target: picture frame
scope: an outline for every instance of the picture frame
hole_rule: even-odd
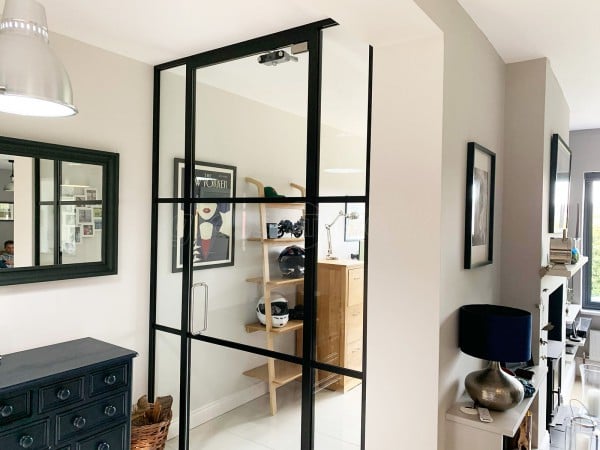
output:
[[[549,198],[549,214],[548,233],[562,233],[562,230],[567,228],[569,198],[570,194],[570,179],[572,154],[566,142],[561,138],[559,134],[553,134],[551,138],[550,171]]]
[[[14,219],[14,203],[12,202],[0,202],[0,221],[13,221]]]
[[[102,230],[102,219],[94,218],[94,226],[95,232],[103,231]]]
[[[88,201],[96,201],[97,199],[97,190],[94,188],[85,188],[85,200]]]
[[[192,203],[193,223],[193,270],[230,266],[234,265],[235,219],[235,204],[228,202],[198,203]],[[200,161],[195,161],[193,199],[200,199],[204,198],[217,199],[222,198],[226,199],[235,197],[236,183],[236,166]],[[179,272],[183,270],[184,236],[183,228],[184,220],[184,204],[174,204],[173,209],[173,227],[172,272]],[[185,160],[176,157],[174,163],[174,198],[184,198],[184,176]]]
[[[92,208],[88,207],[77,207],[75,210],[77,222],[78,225],[82,225],[87,224],[93,225],[93,213]]]
[[[95,228],[93,223],[91,224],[82,224],[81,227],[81,236],[87,238],[96,236],[95,235]]]
[[[493,237],[495,186],[495,173],[496,157],[495,153],[475,142],[469,142],[467,146],[466,198],[465,211],[464,258],[464,269],[471,269],[493,263]]]
[[[344,240],[348,242],[359,241],[364,239],[365,231],[365,203],[345,203],[345,213],[346,215],[344,225]],[[359,217],[356,219],[351,219],[348,215],[355,212]]]

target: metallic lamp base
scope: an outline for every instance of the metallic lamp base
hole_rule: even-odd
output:
[[[491,410],[503,411],[511,408],[519,404],[524,399],[524,389],[522,385],[516,378],[505,373],[501,368],[499,362],[490,362],[489,366],[485,369],[473,372],[468,375],[465,380],[465,385],[468,395],[479,405],[485,407]]]

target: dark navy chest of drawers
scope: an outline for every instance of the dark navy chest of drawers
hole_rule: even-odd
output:
[[[130,438],[131,383],[132,358],[138,355],[133,351],[90,338],[76,340],[6,355],[0,360],[0,450],[129,450]]]

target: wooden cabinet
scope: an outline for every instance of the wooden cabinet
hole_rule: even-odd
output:
[[[95,450],[100,449],[129,450],[131,395],[131,362],[136,353],[126,349],[89,338],[87,338],[30,350],[4,355],[0,368],[0,450],[31,450],[64,449]]]
[[[317,361],[354,370],[362,371],[363,336],[364,265],[362,261],[329,260],[319,262],[317,270],[317,319],[316,343]],[[338,390],[346,391],[359,384],[360,380],[323,371],[319,371],[317,375],[317,383],[319,388],[327,387]],[[302,285],[298,288],[298,302],[303,303]],[[301,334],[298,338],[301,346]]]

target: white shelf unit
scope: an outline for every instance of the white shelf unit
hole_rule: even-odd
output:
[[[489,411],[494,422],[486,423],[480,421],[478,415],[468,415],[459,410],[461,406],[472,405],[472,401],[466,395],[446,412],[447,430],[447,450],[501,450],[503,446],[504,436],[514,437],[526,413],[532,406],[533,402],[537,400],[539,389],[546,381],[547,368],[543,366],[536,366],[530,370],[534,370],[534,375],[531,381],[536,389],[534,396],[523,400],[519,405],[506,411]]]
[[[561,264],[557,264],[550,266],[543,267],[540,272],[541,276],[546,276],[544,275],[570,278],[580,270],[588,261],[588,257],[581,255],[577,263],[565,265]]]

